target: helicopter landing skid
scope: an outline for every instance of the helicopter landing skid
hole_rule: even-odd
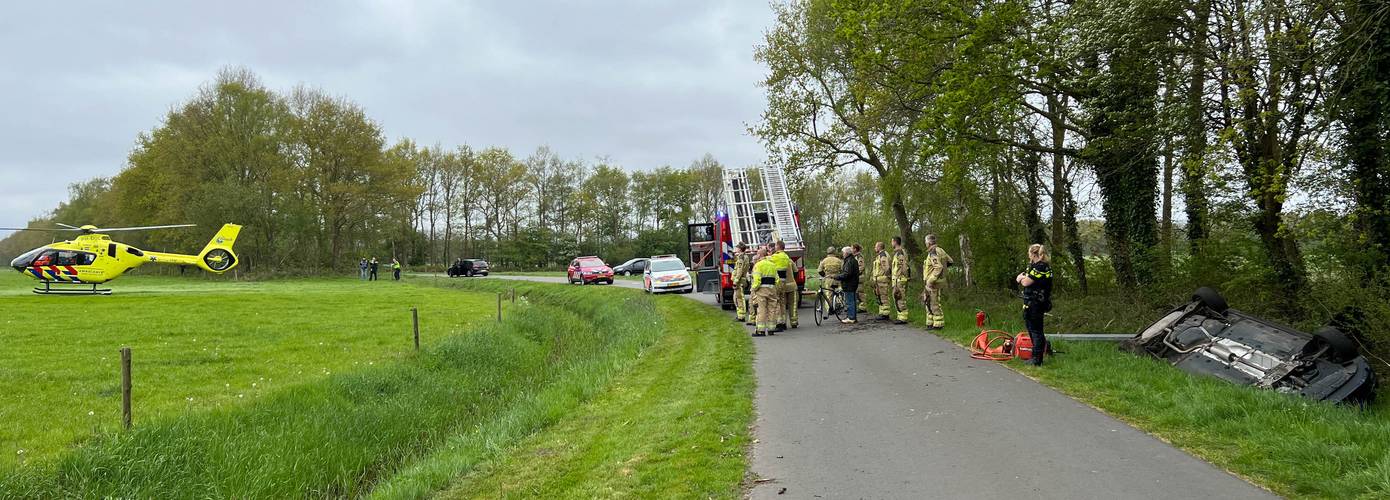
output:
[[[94,283],[74,283],[50,281],[42,281],[42,287],[36,287],[32,290],[35,294],[46,295],[111,295],[112,290],[108,288],[103,289],[97,288],[98,284]]]

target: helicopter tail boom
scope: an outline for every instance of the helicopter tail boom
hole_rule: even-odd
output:
[[[232,248],[242,226],[234,224],[225,224],[222,228],[198,255],[190,255],[145,251],[144,255],[152,262],[165,264],[186,265],[193,265],[207,271],[220,274],[231,269],[239,262]]]

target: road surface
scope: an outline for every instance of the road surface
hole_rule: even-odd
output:
[[[870,320],[855,326],[813,324],[811,309],[801,309],[801,328],[755,340],[756,418],[751,465],[754,481],[750,498],[1059,498],[1276,498],[1272,494],[994,362],[971,359],[964,348],[919,329]],[[513,279],[564,283],[564,278],[504,276]],[[686,297],[714,304],[714,295],[694,293]],[[617,286],[640,287],[640,283],[618,280]]]

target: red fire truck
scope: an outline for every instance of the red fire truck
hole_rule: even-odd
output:
[[[787,254],[793,259],[795,278],[799,291],[804,293],[805,275],[804,257],[805,249],[800,227],[799,213],[792,204],[782,170],[774,166],[762,166],[745,169],[728,170],[723,173],[723,189],[720,204],[711,223],[691,224],[687,227],[691,259],[691,268],[695,275],[697,290],[716,293],[719,302],[724,309],[733,309],[733,252],[737,243],[744,243],[751,247],[779,240],[785,242]]]

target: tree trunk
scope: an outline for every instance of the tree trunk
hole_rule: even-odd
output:
[[[1204,116],[1204,98],[1206,90],[1206,47],[1211,6],[1209,0],[1199,0],[1196,4],[1193,19],[1191,58],[1191,73],[1186,97],[1185,114],[1186,130],[1184,140],[1184,153],[1181,162],[1183,194],[1187,219],[1187,235],[1190,253],[1196,256],[1208,233],[1208,210],[1209,204],[1204,183],[1206,172],[1204,158],[1207,145],[1207,128]]]
[[[890,196],[891,204],[891,209],[902,238],[905,251],[908,254],[909,262],[917,263],[920,253],[920,249],[913,231],[912,224],[908,216],[905,208],[905,204],[898,189],[894,189]],[[914,269],[916,273],[920,274],[920,269]]]
[[[1064,183],[1063,197],[1064,203],[1064,222],[1067,234],[1067,247],[1075,268],[1080,290],[1083,295],[1088,294],[1088,282],[1086,274],[1086,262],[1084,258],[1084,251],[1079,234],[1079,226],[1077,220],[1078,206],[1072,194],[1072,183],[1067,179]]]
[[[973,254],[971,249],[969,236],[962,232],[959,237],[959,250],[961,258],[964,282],[964,286],[969,287],[973,286],[974,282],[972,274]]]
[[[1067,197],[1065,191],[1065,157],[1059,153],[1052,153],[1052,186],[1051,229],[1052,245],[1059,247],[1065,243],[1064,207]],[[1053,116],[1050,120],[1051,132],[1051,147],[1056,151],[1061,151],[1065,146],[1065,137],[1066,131],[1062,122],[1065,111],[1064,104],[1056,94],[1048,94],[1048,111]]]

